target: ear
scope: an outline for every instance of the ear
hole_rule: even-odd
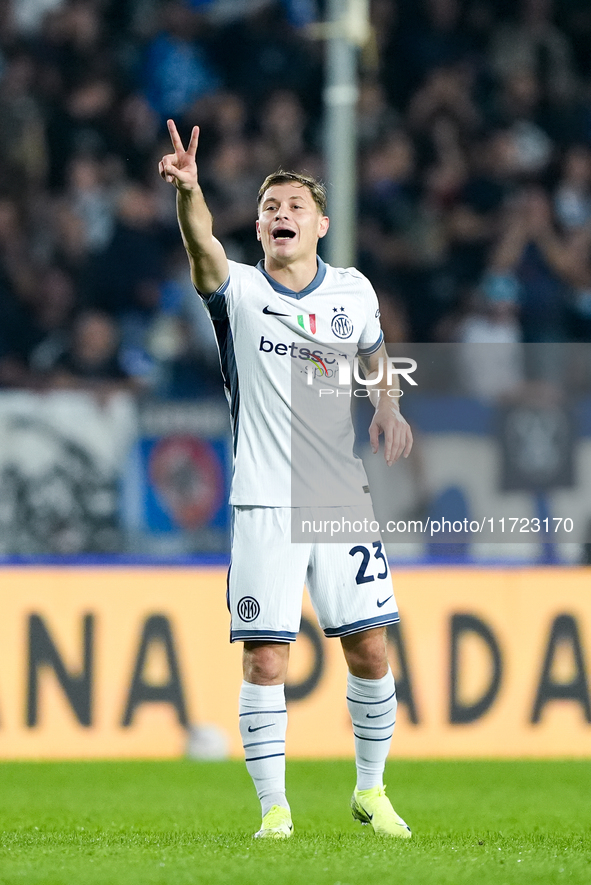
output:
[[[319,221],[318,234],[318,238],[323,238],[326,234],[328,230],[330,222],[328,216],[322,216]]]
[[[261,242],[261,238],[259,221],[257,220],[255,223],[256,228],[257,240]]]

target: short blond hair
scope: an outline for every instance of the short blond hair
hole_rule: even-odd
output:
[[[306,187],[309,191],[321,214],[326,216],[327,202],[327,194],[325,186],[318,180],[306,174],[287,171],[280,169],[266,177],[259,190],[257,200],[257,207],[259,208],[264,195],[269,188],[276,185],[293,182],[300,186]]]

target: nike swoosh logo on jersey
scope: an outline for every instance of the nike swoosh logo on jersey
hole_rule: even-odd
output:
[[[366,714],[366,718],[374,719],[377,718],[387,715],[392,712],[392,707],[391,709],[379,714],[372,714],[368,713]]]
[[[275,316],[290,316],[287,314],[280,313],[270,310],[268,306],[263,307],[263,314]]]
[[[275,724],[276,723],[269,723],[264,725],[256,727],[249,726],[247,731],[251,733],[271,726]]]
[[[383,601],[377,600],[377,606],[380,608],[384,605],[392,598],[393,594],[392,595],[388,597],[384,600]]]

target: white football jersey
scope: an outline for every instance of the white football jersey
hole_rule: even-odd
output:
[[[319,259],[317,275],[307,288],[297,293],[276,282],[265,272],[262,261],[255,267],[229,261],[229,278],[216,292],[203,297],[217,336],[221,366],[231,413],[234,442],[234,465],[230,501],[233,505],[285,507],[318,504],[332,506],[361,503],[368,491],[367,478],[361,460],[353,454],[354,434],[350,411],[351,395],[336,396],[337,354],[350,356],[375,352],[382,342],[377,295],[368,280],[355,268],[334,268]],[[292,393],[296,381],[300,392],[304,391],[311,409],[304,413],[300,404],[296,413]],[[309,372],[319,375],[310,387]],[[299,442],[295,448],[292,431],[295,427]]]

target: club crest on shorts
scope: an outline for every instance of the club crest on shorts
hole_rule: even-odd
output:
[[[353,331],[353,324],[350,319],[346,314],[343,307],[339,308],[333,308],[334,315],[331,322],[331,328],[335,336],[341,339],[348,339],[351,335]]]
[[[237,612],[239,617],[242,621],[249,622],[255,620],[258,616],[260,612],[260,606],[257,600],[249,596],[247,596],[240,599],[237,606]]]

